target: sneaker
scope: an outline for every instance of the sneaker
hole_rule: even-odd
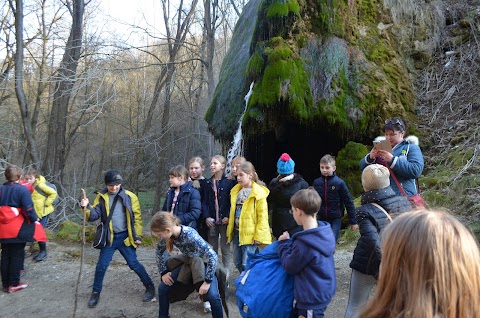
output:
[[[20,283],[16,286],[9,286],[8,289],[8,293],[13,293],[24,289],[28,287],[29,285],[29,283],[27,282],[23,283]]]
[[[153,284],[152,284],[148,286],[147,285],[143,298],[143,302],[145,302],[156,301],[155,294],[155,288]]]
[[[43,261],[47,256],[47,252],[45,250],[41,250],[34,259],[37,262]]]
[[[203,308],[205,313],[210,313],[212,311],[210,302],[209,301],[205,301],[204,303],[203,301]]]
[[[88,306],[89,308],[93,308],[98,304],[100,293],[98,292],[92,292],[91,296],[88,302]]]

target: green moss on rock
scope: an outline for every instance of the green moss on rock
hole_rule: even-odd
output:
[[[344,148],[339,151],[336,159],[337,171],[337,175],[344,180],[348,187],[353,197],[356,197],[360,195],[364,192],[361,182],[361,176],[362,172],[359,168],[359,162],[369,151],[365,145],[351,141],[349,141]]]

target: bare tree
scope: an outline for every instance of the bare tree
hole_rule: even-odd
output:
[[[37,167],[40,162],[37,146],[36,142],[34,138],[30,119],[31,117],[27,100],[23,87],[23,47],[24,43],[23,36],[23,0],[16,0],[16,4],[14,8],[12,0],[9,0],[11,7],[14,12],[15,18],[16,41],[15,66],[15,90],[20,109],[24,133],[27,142],[27,146],[33,166]]]
[[[72,23],[70,33],[61,63],[56,73],[56,81],[52,108],[49,123],[47,145],[45,159],[42,166],[42,170],[49,175],[54,176],[56,181],[61,181],[63,177],[63,172],[65,165],[67,153],[67,141],[66,137],[67,131],[67,122],[68,110],[73,87],[76,80],[76,72],[81,52],[82,44],[83,18],[85,7],[84,0],[73,0],[73,3],[65,2],[72,16]]]

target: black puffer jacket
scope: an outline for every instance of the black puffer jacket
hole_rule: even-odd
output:
[[[411,210],[412,206],[406,197],[401,196],[397,196],[390,186],[385,189],[369,191],[362,195],[361,205],[356,211],[356,217],[360,230],[361,236],[358,241],[353,256],[350,267],[364,274],[371,275],[377,278],[381,259],[381,250],[380,233],[386,225],[390,223],[388,217],[378,208],[370,203],[374,202],[382,206],[394,219],[396,214],[405,212]]]
[[[290,198],[298,191],[302,189],[308,188],[308,184],[300,175],[293,173],[293,177],[287,176],[281,179],[277,178],[272,179],[268,186],[270,193],[267,199],[269,210],[272,210],[272,231],[274,236],[278,238],[284,231],[288,231],[292,235],[302,229],[302,227],[298,225],[289,211],[291,207],[290,202]]]

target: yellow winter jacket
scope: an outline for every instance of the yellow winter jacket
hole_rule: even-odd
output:
[[[239,219],[239,245],[249,245],[254,243],[254,241],[261,242],[261,244],[269,244],[272,242],[270,229],[268,219],[268,214],[267,197],[270,191],[265,187],[253,182],[251,192],[249,196],[244,202]],[[231,204],[229,222],[227,228],[228,243],[232,241],[233,237],[235,218],[236,201],[240,190],[242,186],[238,184],[231,189],[230,196]]]
[[[126,246],[138,247],[134,240],[142,240],[143,232],[143,225],[140,204],[137,196],[132,192],[126,190],[122,187],[119,191],[118,194],[121,199],[117,204],[123,204],[125,209],[128,237],[123,241]],[[93,205],[88,204],[86,212],[86,219],[90,222],[100,219],[103,222],[110,213],[110,208],[109,195],[107,189],[105,188],[98,193],[94,201]],[[113,227],[111,219],[108,225],[109,227],[110,236],[108,240],[110,246],[113,241]]]
[[[46,185],[46,180],[42,175],[38,175],[35,182],[34,186],[34,190],[32,194],[32,198],[34,205],[35,210],[39,218],[42,218],[50,214],[54,211],[53,202],[57,196],[57,192],[52,188]],[[40,194],[42,193],[37,192],[37,187],[46,195]]]

